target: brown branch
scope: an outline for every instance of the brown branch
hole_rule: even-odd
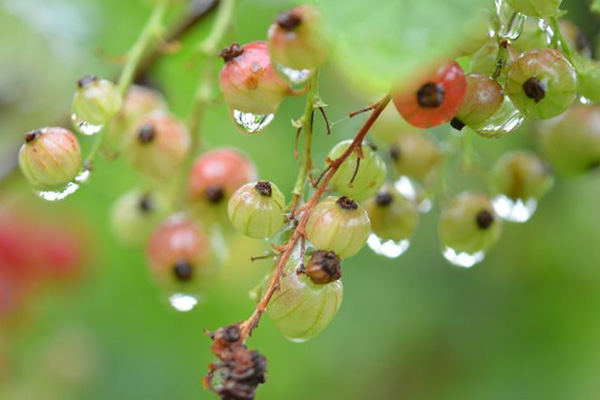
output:
[[[277,288],[285,266],[290,258],[298,241],[305,238],[305,228],[312,211],[325,191],[328,184],[343,162],[355,151],[356,147],[361,145],[370,128],[390,101],[390,96],[388,95],[374,106],[372,113],[361,129],[357,134],[348,148],[340,157],[332,161],[328,172],[314,194],[307,203],[301,218],[289,241],[284,247],[282,252],[278,259],[276,267],[265,293],[261,299],[252,315],[246,320],[240,324],[240,331],[243,340],[246,340],[258,323]]]

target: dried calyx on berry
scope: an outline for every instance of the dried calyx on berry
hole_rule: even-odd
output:
[[[314,284],[327,284],[336,281],[342,277],[341,262],[340,258],[332,251],[317,250],[312,255],[308,263],[304,267],[303,271],[311,280]]]
[[[185,282],[189,281],[193,278],[194,272],[194,268],[191,263],[184,259],[179,259],[175,264],[173,268],[173,273],[176,279],[181,282]]]

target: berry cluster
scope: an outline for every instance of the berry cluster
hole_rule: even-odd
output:
[[[355,138],[341,141],[330,150],[321,174],[315,173],[311,150],[315,112],[321,112],[329,134],[331,130],[318,91],[319,69],[332,54],[334,39],[326,32],[323,18],[314,6],[302,5],[281,13],[268,31],[268,40],[228,46],[217,55],[225,61],[217,80],[235,126],[250,135],[265,129],[286,97],[306,94],[305,115],[293,123],[298,135],[304,132],[304,145],[297,179],[290,202],[274,182],[261,179],[255,165],[243,151],[226,146],[197,154],[197,119],[186,125],[173,115],[159,92],[131,84],[131,72],[127,67],[118,85],[91,75],[79,80],[73,104],[73,123],[78,132],[99,137],[85,161],[75,133],[55,126],[27,132],[19,159],[20,166],[29,183],[46,199],[60,199],[76,190],[89,176],[97,150],[109,159],[123,154],[133,169],[152,183],[132,190],[114,204],[111,222],[117,237],[128,245],[146,245],[151,274],[170,294],[170,303],[182,312],[194,308],[196,297],[217,270],[222,257],[215,242],[227,241],[233,230],[250,238],[268,240],[270,248],[265,258],[274,260],[274,266],[254,294],[258,304],[252,316],[241,323],[215,331],[212,350],[219,362],[212,365],[205,384],[225,399],[252,399],[265,377],[265,358],[245,347],[245,341],[266,312],[282,335],[296,343],[314,338],[333,320],[342,301],[342,261],[355,255],[367,244],[376,254],[395,259],[407,250],[422,214],[439,205],[439,236],[443,256],[453,264],[468,268],[478,263],[500,238],[503,221],[524,222],[531,217],[539,201],[553,186],[552,167],[568,176],[584,173],[600,166],[600,109],[592,103],[600,100],[600,66],[585,49],[561,33],[567,25],[558,19],[560,0],[497,0],[488,24],[483,24],[477,37],[454,51],[457,59],[440,62],[390,86],[391,93],[378,102],[356,113],[371,112]],[[530,150],[515,150],[504,155],[489,169],[478,160],[470,143],[473,133],[489,139],[508,135],[529,120],[545,120],[536,124],[542,157]],[[450,195],[449,173],[457,157],[462,172],[476,171],[489,191],[470,190]],[[216,48],[226,30],[219,24],[201,47],[206,55],[217,57]],[[208,105],[210,67],[198,86],[196,112]],[[218,21],[226,27],[231,23],[232,1],[222,1]],[[149,42],[144,34],[132,52],[132,59]],[[436,135],[427,129],[449,124],[449,132]],[[186,174],[186,190],[179,190],[176,176]],[[165,11],[159,5],[147,31]],[[372,126],[377,146],[365,138]],[[168,183],[175,187],[166,194]]]

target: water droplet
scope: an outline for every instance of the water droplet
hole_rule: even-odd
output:
[[[232,118],[238,129],[244,133],[249,134],[254,134],[259,132],[262,130],[272,122],[274,118],[274,114],[259,115],[259,114],[248,113],[237,110],[232,110]]]
[[[275,64],[275,69],[289,81],[294,85],[300,85],[306,82],[310,77],[313,71],[307,69],[303,69],[299,70],[290,68],[280,64]]]
[[[71,117],[72,122],[75,128],[81,133],[85,135],[93,135],[99,132],[103,127],[103,125],[94,125],[89,123],[75,114],[74,112]]]
[[[494,198],[492,203],[495,211],[501,218],[511,222],[523,223],[528,221],[536,211],[537,205],[537,200],[533,198],[527,199],[520,199],[514,200],[504,195],[499,195]]]
[[[482,251],[474,253],[459,252],[452,248],[446,247],[443,251],[443,257],[452,264],[461,267],[465,268],[469,268],[482,261],[485,257],[485,253]]]
[[[433,209],[433,204],[431,200],[427,198],[422,199],[418,197],[420,192],[422,191],[411,179],[405,176],[401,176],[399,179],[394,182],[394,186],[397,191],[404,196],[409,199],[415,201],[421,200],[417,205],[419,211],[424,214],[429,212]]]
[[[91,171],[88,169],[83,169],[74,179],[75,182],[79,184],[83,184],[87,182],[88,181],[91,174]]]
[[[172,293],[168,299],[170,304],[176,311],[181,312],[188,312],[192,310],[196,307],[199,302],[198,297],[190,294],[182,293]]]
[[[367,243],[371,250],[375,253],[382,256],[393,259],[400,257],[408,249],[410,245],[410,241],[407,239],[400,241],[386,240],[382,239],[375,234],[371,234],[368,239]]]
[[[74,182],[69,182],[64,188],[55,190],[50,190],[36,191],[36,194],[44,200],[52,202],[64,200],[66,198],[77,191],[79,189],[80,185]]]
[[[518,110],[515,107],[508,97],[506,97],[502,108],[493,116],[482,124],[471,127],[471,129],[481,136],[488,138],[501,138],[511,133],[521,126],[526,117]]]
[[[583,96],[580,96],[579,98],[579,102],[584,105],[592,105],[593,103],[593,101]]]
[[[513,22],[510,30],[503,34],[503,38],[511,40],[517,40],[521,34],[525,24],[527,17],[523,14],[517,13]]]

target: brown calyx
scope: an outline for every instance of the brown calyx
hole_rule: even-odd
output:
[[[317,250],[311,257],[303,272],[310,278],[313,283],[318,284],[327,284],[336,281],[342,277],[341,262],[339,257],[335,253],[331,251]]]
[[[244,51],[242,47],[238,43],[234,43],[231,45],[221,50],[218,56],[219,57],[224,59],[225,63],[226,63],[241,55]]]
[[[437,108],[443,103],[445,95],[444,91],[441,85],[434,83],[430,82],[423,85],[417,92],[417,100],[420,106],[426,108]]]

